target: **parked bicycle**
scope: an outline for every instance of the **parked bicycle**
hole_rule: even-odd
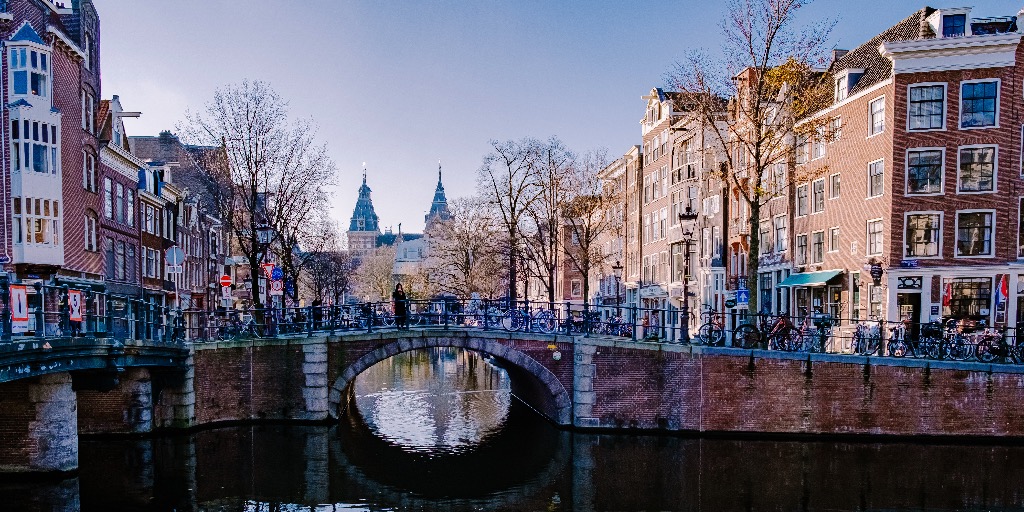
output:
[[[723,346],[725,338],[725,318],[724,313],[720,313],[709,307],[701,314],[703,323],[699,328],[695,339],[697,344],[713,346]]]

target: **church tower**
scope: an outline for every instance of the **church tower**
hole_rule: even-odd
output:
[[[376,246],[377,240],[380,233],[377,216],[372,203],[371,190],[367,184],[366,172],[364,168],[362,185],[359,190],[358,197],[347,233],[349,250],[352,255],[358,257],[365,255],[373,250]]]
[[[435,192],[429,213],[425,217],[426,231],[429,231],[432,224],[438,220],[442,221],[450,219],[451,215],[448,206],[442,182],[441,165],[439,160],[438,175],[438,180]]]

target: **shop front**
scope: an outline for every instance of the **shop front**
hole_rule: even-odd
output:
[[[843,318],[842,303],[843,279],[844,269],[823,271],[795,273],[791,274],[776,285],[780,289],[788,289],[792,304],[779,304],[779,311],[799,317],[804,317],[819,309],[823,312],[838,320]]]

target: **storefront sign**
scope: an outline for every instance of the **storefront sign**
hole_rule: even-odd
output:
[[[12,319],[12,333],[23,333],[28,331],[28,323],[29,317],[27,295],[27,287],[23,285],[10,285]]]
[[[759,257],[759,266],[767,266],[778,265],[786,262],[786,260],[783,253],[774,253],[760,256]]]

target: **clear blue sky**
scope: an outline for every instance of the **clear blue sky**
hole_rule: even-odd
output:
[[[663,83],[663,75],[691,47],[718,48],[722,6],[713,0],[648,1],[426,0],[422,1],[246,0],[94,0],[101,18],[103,97],[119,95],[125,109],[143,111],[141,119],[125,121],[131,135],[150,135],[183,122],[185,109],[201,109],[218,86],[247,79],[267,80],[290,104],[294,116],[314,119],[340,171],[332,190],[332,216],[348,226],[365,160],[381,227],[402,224],[405,231],[420,231],[433,194],[438,159],[442,160],[449,199],[474,193],[478,167],[491,139],[558,136],[578,151],[605,147],[613,159],[639,140],[639,122],[645,108],[640,96]],[[950,7],[973,3],[978,16],[1014,15],[1022,5],[1021,0],[980,0],[950,4],[928,4],[904,0],[818,0],[801,15],[806,19],[829,16],[839,19],[831,39],[837,48],[853,48],[923,6]]]

